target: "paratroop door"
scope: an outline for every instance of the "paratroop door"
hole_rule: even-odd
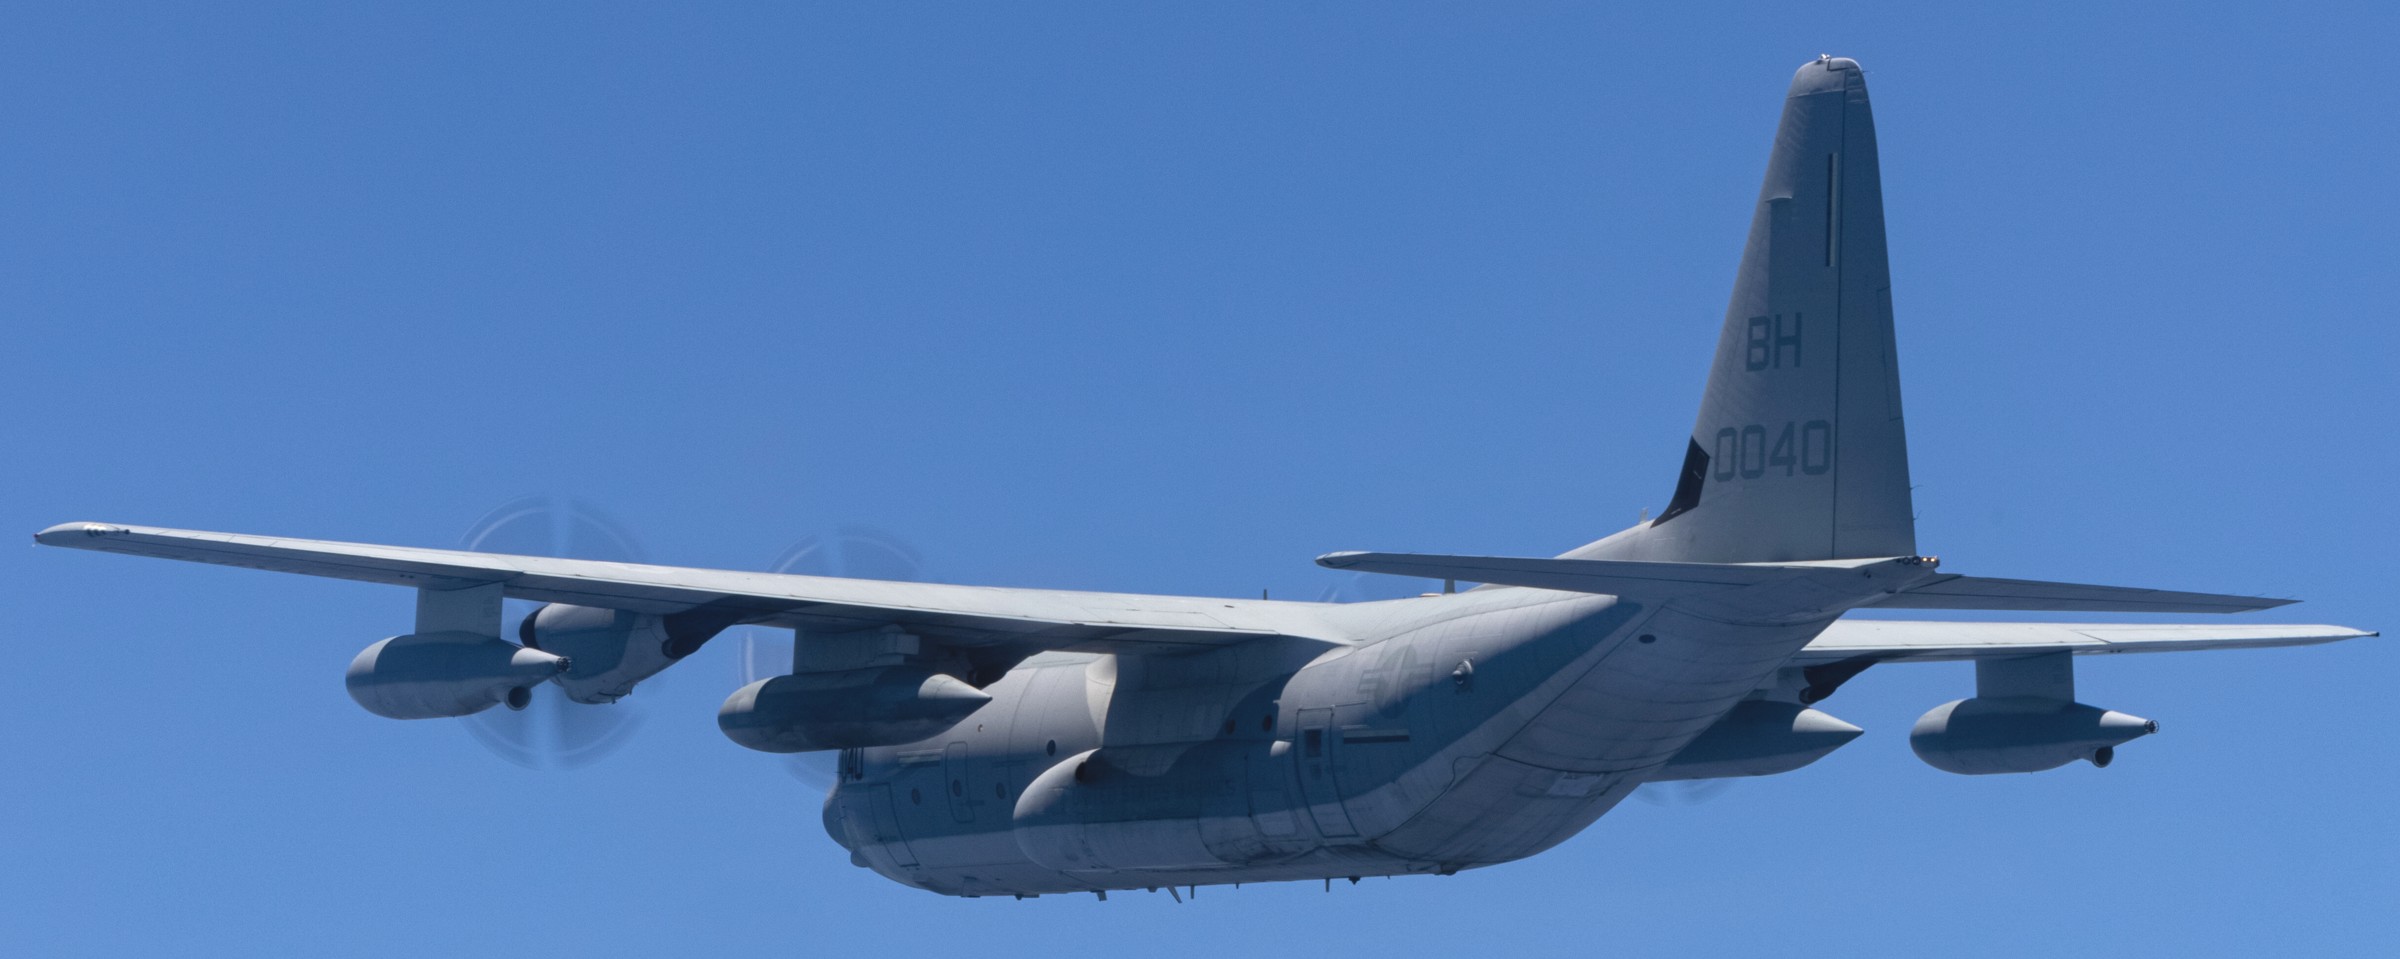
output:
[[[1298,741],[1294,750],[1304,793],[1321,835],[1331,838],[1356,836],[1355,831],[1340,801],[1337,774],[1339,748],[1330,727],[1332,711],[1329,707],[1298,710]]]

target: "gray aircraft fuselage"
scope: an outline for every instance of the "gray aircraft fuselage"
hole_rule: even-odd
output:
[[[943,736],[910,745],[847,751],[825,812],[827,829],[861,864],[906,885],[954,895],[1030,894],[1275,880],[1448,872],[1524,858],[1556,845],[1600,817],[1774,674],[1846,606],[1811,594],[1805,612],[1778,615],[1768,604],[1670,602],[1649,608],[1620,598],[1522,589],[1485,589],[1344,607],[1383,638],[1337,648],[1303,641],[1262,641],[1180,656],[1041,655],[985,688],[994,699]],[[1842,570],[1858,602],[1887,590],[1895,573]]]
[[[1512,587],[1336,607],[1346,645],[1269,637],[1207,651],[1163,655],[1035,656],[982,690],[993,699],[943,735],[907,745],[847,751],[826,809],[827,829],[860,863],[904,884],[955,895],[1022,894],[1310,878],[1448,872],[1523,858],[1558,844],[1598,818],[1756,692],[1837,616],[1931,571],[1916,562],[1892,343],[1877,164],[1863,78],[1854,62],[1824,58],[1794,74],[1676,500],[1659,519],[1574,551],[1573,558],[1713,563],[1793,562],[1845,557],[1901,557],[1875,566],[1820,570],[1729,593],[1634,597]]]

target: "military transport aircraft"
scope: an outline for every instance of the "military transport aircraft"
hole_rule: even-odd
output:
[[[1528,858],[1578,833],[1647,782],[1779,774],[1812,763],[1862,732],[1814,706],[1877,663],[1974,660],[1975,695],[1927,711],[1909,737],[1923,761],[1954,774],[2034,772],[2081,760],[2101,766],[2156,723],[2076,701],[2074,655],[2302,645],[2374,635],[2331,625],[2137,625],[1843,620],[1853,608],[2233,614],[2288,600],[1963,576],[1944,571],[1915,544],[1874,129],[1859,64],[1829,56],[1802,65],[1790,85],[1698,418],[1668,503],[1657,517],[1556,558],[1340,552],[1318,558],[1323,566],[1481,585],[1403,600],[1334,604],[1010,589],[707,570],[85,523],[42,530],[38,543],[410,586],[418,590],[414,631],[370,644],[348,668],[349,693],[370,712],[397,719],[453,717],[526,704],[534,685],[553,682],[581,708],[601,709],[738,623],[794,629],[792,670],[735,690],[717,720],[735,743],[766,752],[840,751],[823,824],[855,863],[908,886],[956,896],[1017,895],[1450,872]],[[546,603],[510,634],[502,626],[503,597]]]

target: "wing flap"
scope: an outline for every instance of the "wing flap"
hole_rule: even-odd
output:
[[[34,537],[40,544],[432,589],[501,583],[508,597],[668,615],[706,606],[746,622],[831,631],[897,624],[940,641],[963,645],[1018,644],[1046,649],[1122,652],[1193,650],[1283,634],[1340,643],[1340,633],[1311,614],[1312,604],[926,584],[659,566],[90,523],[67,523],[44,530]]]
[[[1956,575],[1921,585],[1872,604],[1880,608],[2076,612],[2200,613],[2246,612],[2288,605],[2296,600],[2245,596]]]
[[[1793,659],[1791,665],[1806,666],[1845,661],[1950,661],[2013,657],[2063,651],[2078,654],[2103,654],[2303,646],[2374,636],[2378,633],[2328,625],[2167,625],[1912,621],[1843,619],[1832,624]]]

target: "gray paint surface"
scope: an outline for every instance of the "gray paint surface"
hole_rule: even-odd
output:
[[[1913,741],[1927,761],[1959,773],[2026,771],[2081,759],[2102,763],[2148,722],[2074,702],[2073,655],[2313,644],[2372,634],[2341,627],[1843,621],[1862,607],[2221,612],[2276,604],[2251,598],[1953,576],[1916,554],[1871,109],[1857,64],[1828,57],[1802,66],[1790,87],[1672,511],[1556,559],[1334,553],[1326,562],[1503,584],[1452,594],[1344,605],[971,587],[677,568],[87,523],[41,531],[38,543],[417,587],[421,640],[387,673],[376,655],[352,666],[353,689],[394,691],[389,715],[442,715],[489,706],[543,663],[501,639],[499,596],[558,604],[536,618],[576,648],[560,682],[587,684],[578,700],[609,701],[732,624],[766,624],[796,630],[795,689],[857,691],[860,712],[917,707],[927,688],[969,683],[986,699],[930,737],[845,750],[825,825],[859,865],[913,887],[955,895],[1035,894],[1196,884],[1450,872],[1526,858],[1575,835],[1648,780],[1772,774],[1808,764],[1858,734],[1815,704],[1872,663],[1975,659],[1983,688],[1921,719]],[[760,743],[893,742],[893,715],[825,716],[801,702],[774,714]]]

